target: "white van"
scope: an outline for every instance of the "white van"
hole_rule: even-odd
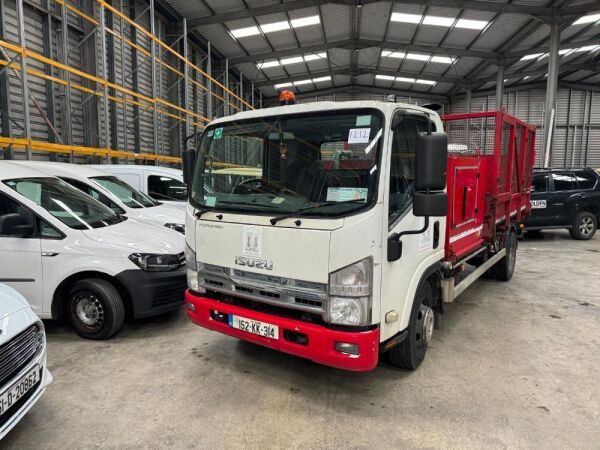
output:
[[[185,230],[184,222],[186,213],[181,209],[171,205],[163,204],[147,196],[119,178],[101,169],[108,166],[100,166],[80,165],[65,163],[29,161],[18,161],[17,163],[30,167],[61,179],[84,192],[109,207],[117,214],[124,214],[128,217],[168,227],[183,234]]]
[[[183,296],[186,285],[184,243],[179,233],[170,229],[118,215],[104,205],[59,179],[14,162],[0,161],[0,281],[13,287],[29,300],[34,311],[43,319],[54,319],[65,315],[79,335],[91,339],[105,339],[115,334],[121,327],[125,316],[141,317],[159,314],[179,307],[183,302]]]
[[[118,177],[133,187],[160,202],[185,208],[188,197],[187,188],[183,181],[183,170],[158,166],[138,165],[91,165]]]
[[[48,385],[53,381],[52,376],[46,366],[46,342],[44,326],[40,320],[32,310],[26,299],[11,287],[0,284],[0,440],[18,423],[40,398]]]

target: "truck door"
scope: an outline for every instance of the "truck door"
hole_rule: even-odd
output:
[[[42,291],[41,238],[34,232],[31,237],[0,236],[0,282],[11,286],[24,296],[31,305],[33,310],[37,313],[41,313],[43,304]],[[19,213],[33,222],[36,218],[32,211],[0,191],[0,217],[7,214]]]
[[[577,185],[574,175],[570,172],[552,172],[553,191],[548,195],[548,213],[550,217],[551,224],[556,226],[572,224],[574,219],[574,212],[569,210],[567,205],[569,197],[576,193]]]

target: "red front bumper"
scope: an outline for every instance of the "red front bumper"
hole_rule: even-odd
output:
[[[379,328],[362,332],[348,332],[332,330],[322,326],[263,313],[240,307],[223,303],[209,298],[197,296],[188,290],[185,297],[187,315],[195,323],[200,326],[251,342],[308,359],[321,364],[341,369],[353,371],[367,371],[372,370],[377,366],[379,349]],[[215,320],[211,317],[211,311],[217,311],[222,314],[231,314],[279,326],[279,339],[266,338],[233,328],[226,323]],[[359,349],[359,355],[351,355],[335,351],[336,342],[357,344]],[[307,344],[303,345],[287,340],[284,335],[285,330],[305,334],[308,338]]]

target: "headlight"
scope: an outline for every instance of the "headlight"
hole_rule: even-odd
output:
[[[155,272],[160,272],[173,271],[179,269],[181,266],[180,255],[135,253],[129,256],[130,260],[144,271]]]
[[[181,233],[184,234],[185,234],[185,224],[181,223],[166,223],[164,226],[171,229]]]
[[[205,291],[199,287],[198,272],[198,264],[196,258],[196,254],[190,247],[186,242],[185,256],[186,260],[186,268],[187,282],[188,288],[195,292],[199,292],[203,293]]]
[[[372,298],[371,294],[372,276],[372,258],[367,258],[330,274],[329,281],[329,318],[332,323],[347,325],[366,325],[370,323],[371,317],[371,308]]]

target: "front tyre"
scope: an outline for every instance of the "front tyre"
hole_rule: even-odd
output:
[[[109,281],[91,278],[77,281],[70,287],[68,301],[68,316],[74,330],[83,338],[97,340],[108,339],[120,330],[124,321],[124,305],[121,296],[115,287]]]
[[[506,254],[495,266],[496,278],[501,281],[509,281],[513,275],[516,261],[518,242],[516,234],[514,231],[510,231],[506,241]]]
[[[419,367],[424,359],[428,346],[431,341],[434,327],[434,312],[431,306],[433,303],[433,290],[431,284],[427,281],[420,286],[415,297],[410,318],[407,337],[399,344],[391,349],[388,356],[390,363],[397,367],[414,370]]]
[[[572,237],[577,240],[587,240],[591,239],[594,235],[597,229],[597,221],[596,216],[589,212],[580,212],[576,217],[573,227],[569,231]]]

